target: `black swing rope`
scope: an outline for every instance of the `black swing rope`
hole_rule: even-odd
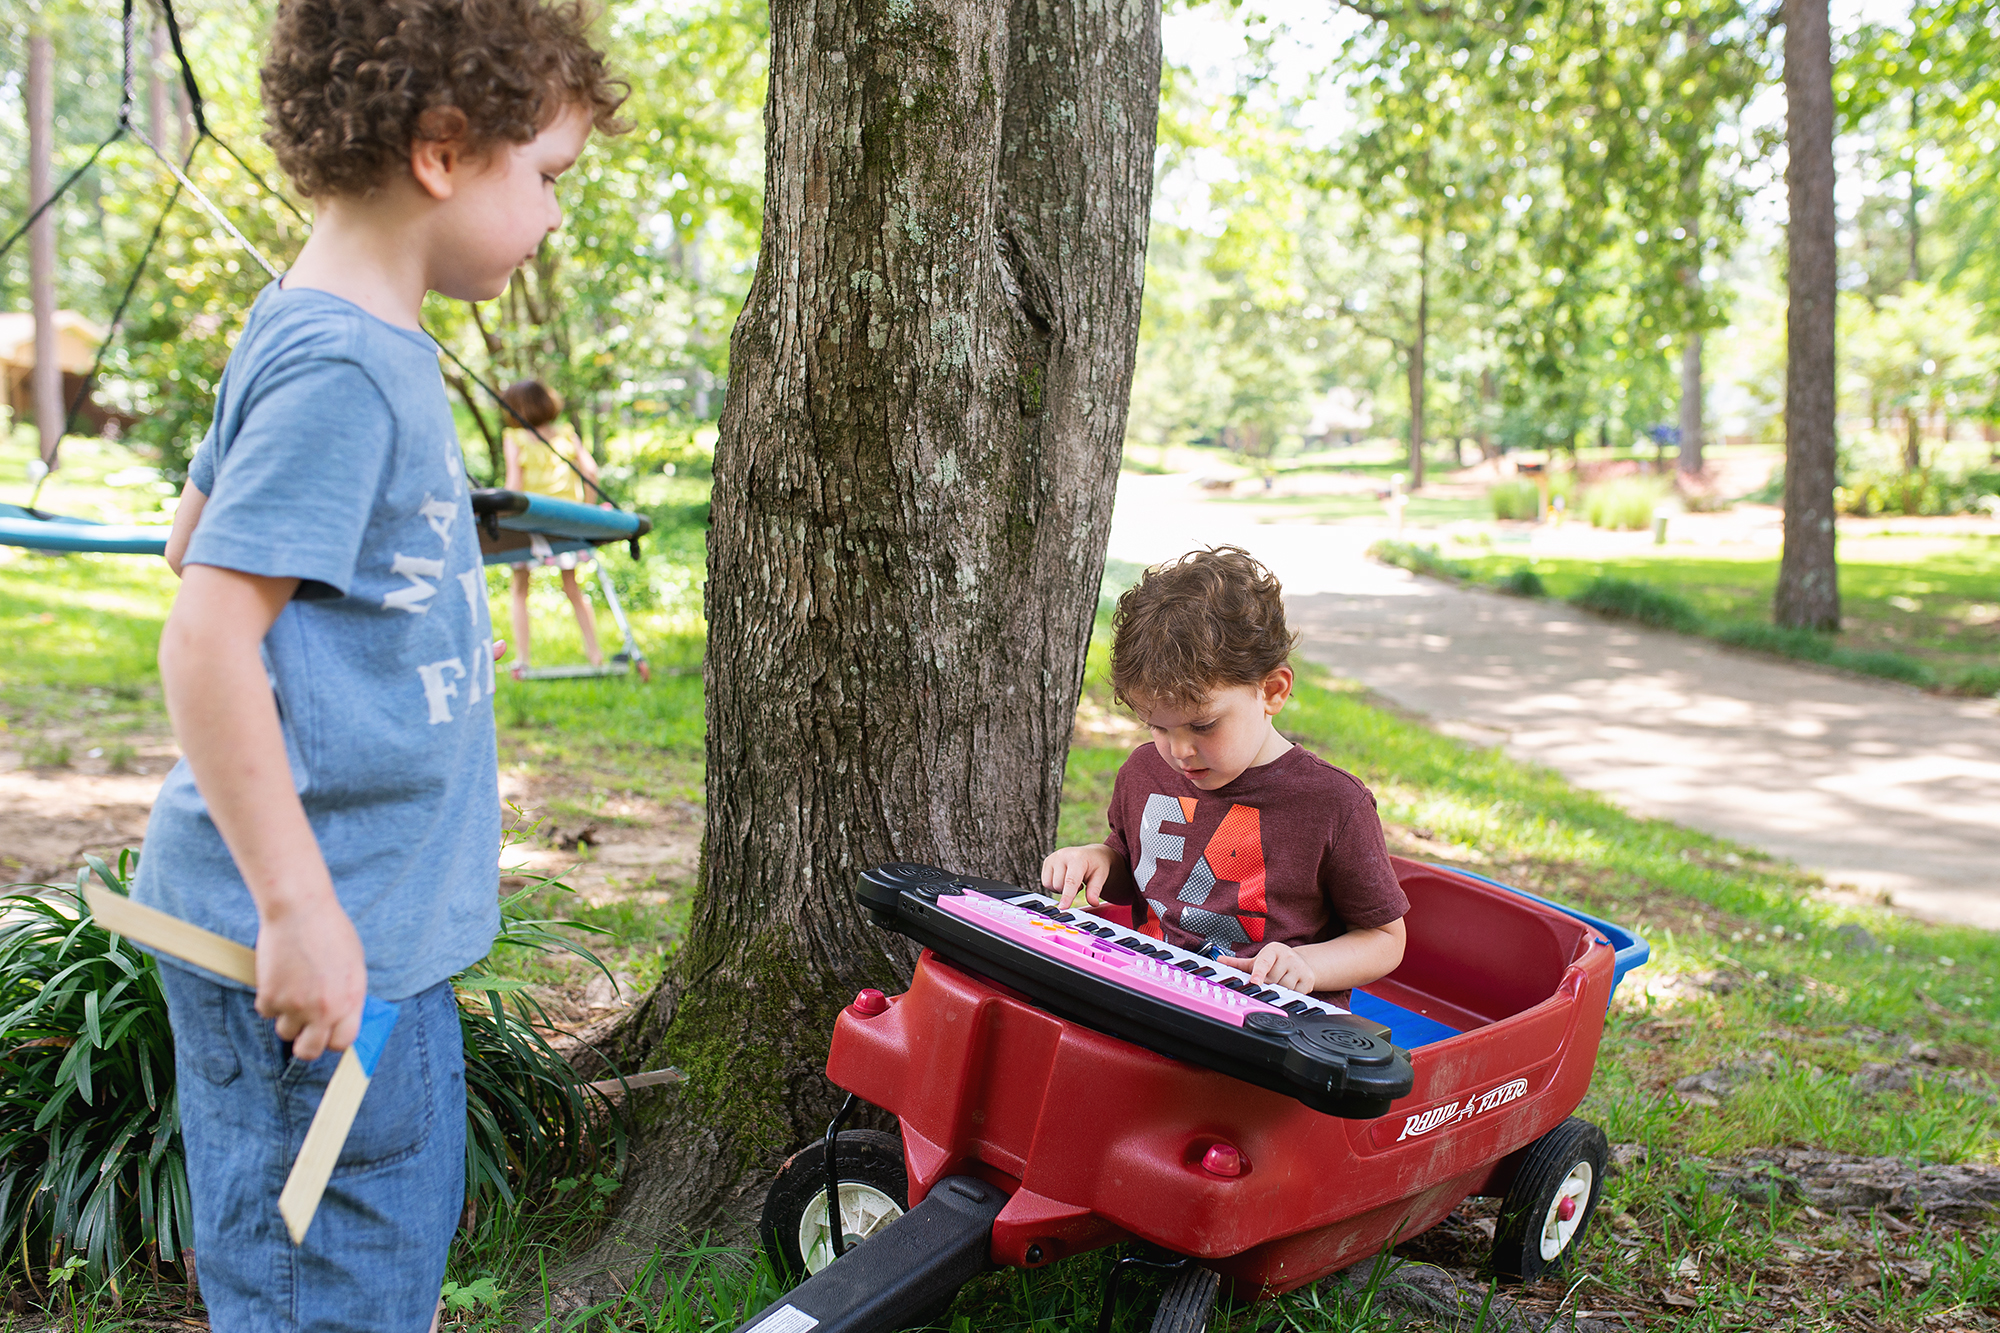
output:
[[[158,0],[196,130],[183,161],[178,165],[133,121],[136,82],[134,54],[135,0],[122,0],[123,75],[118,120],[111,134],[0,244],[0,259],[96,164],[107,148],[128,135],[146,147],[174,179],[175,185],[122,292],[104,339],[98,346],[91,367],[67,409],[62,434],[70,435],[100,373],[107,348],[121,329],[123,318],[176,203],[184,191],[276,281],[282,273],[228,218],[186,174],[202,141],[214,142],[266,196],[274,198],[307,228],[311,222],[287,196],[275,189],[208,125],[205,103],[186,53],[172,0]],[[447,344],[433,336],[432,340],[448,360],[548,449],[610,508],[622,510],[579,466],[514,408],[501,393],[469,367]],[[34,505],[48,476],[44,473],[26,509],[41,518]]]

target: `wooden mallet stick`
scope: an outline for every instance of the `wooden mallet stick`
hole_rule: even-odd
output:
[[[293,1244],[301,1244],[336,1164],[384,1046],[399,1014],[396,1005],[371,997],[366,998],[360,1030],[329,1081],[279,1198],[279,1209]],[[99,927],[255,989],[256,983],[254,950],[134,901],[95,883],[85,888],[86,900]]]

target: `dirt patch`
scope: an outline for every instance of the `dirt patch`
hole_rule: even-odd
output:
[[[653,905],[668,903],[691,883],[698,857],[702,823],[700,807],[685,800],[657,800],[627,791],[607,791],[569,773],[535,774],[516,767],[502,772],[501,789],[510,824],[524,839],[502,853],[502,888],[515,890],[543,877],[559,877],[577,892],[578,906],[599,908],[626,898]],[[82,755],[65,767],[26,767],[20,751],[0,750],[0,883],[62,883],[72,881],[88,853],[112,857],[123,848],[140,848],[149,814],[166,772],[180,756],[170,737],[134,737],[124,772],[114,772],[105,757]]]
[[[120,849],[140,846],[151,807],[166,772],[180,756],[171,739],[137,737],[128,743],[133,754],[124,760],[128,772],[114,772],[104,756],[82,755],[67,767],[24,767],[22,752],[0,750],[0,883],[59,883],[73,880],[87,853],[113,857]]]
[[[704,817],[699,806],[687,800],[659,800],[629,791],[607,791],[568,773],[535,773],[516,768],[502,771],[500,795],[509,809],[508,827],[519,840],[502,850],[502,890],[512,891],[543,877],[557,877],[575,891],[580,906],[601,907],[624,899],[663,905],[691,886],[698,859]]]

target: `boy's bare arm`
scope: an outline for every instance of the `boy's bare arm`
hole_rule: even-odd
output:
[[[169,715],[202,797],[249,888],[258,912],[257,1008],[293,1046],[295,1058],[313,1060],[326,1049],[344,1050],[355,1037],[368,981],[359,937],[339,903],[317,842],[297,796],[274,699],[259,651],[263,638],[296,589],[297,582],[190,564],[161,637],[160,669]]]
[[[172,570],[177,576],[182,575],[182,562],[190,540],[198,524],[207,496],[190,480],[185,485],[175,513],[163,555]]]
[[[1406,928],[1401,918],[1379,927],[1352,930],[1331,940],[1296,946],[1273,942],[1251,958],[1223,957],[1216,961],[1249,973],[1252,981],[1273,983],[1304,993],[1345,990],[1371,983],[1395,970],[1402,960],[1406,942]]]

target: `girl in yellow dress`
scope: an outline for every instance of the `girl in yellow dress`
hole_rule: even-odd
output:
[[[516,417],[534,430],[515,425],[502,431],[507,488],[583,503],[602,498],[593,490],[599,475],[593,458],[572,430],[552,426],[562,409],[561,397],[538,379],[525,379],[508,386],[501,395]],[[538,564],[560,568],[563,590],[575,613],[587,659],[594,667],[602,664],[593,611],[577,580],[576,566],[593,558],[589,551],[551,553],[546,539],[537,536],[526,557],[512,566],[512,615],[516,660],[514,672],[518,679],[531,665],[528,596],[530,572]],[[591,482],[592,492],[587,495],[584,480]]]

